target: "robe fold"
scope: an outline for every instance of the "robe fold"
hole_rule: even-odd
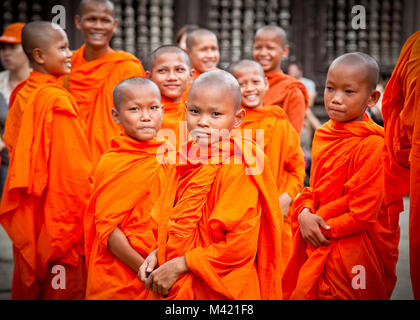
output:
[[[86,123],[88,140],[91,147],[94,162],[95,166],[99,161],[100,157],[108,148],[112,137],[120,134],[122,127],[114,123],[111,115],[111,111],[113,107],[113,89],[119,82],[132,77],[144,77],[145,73],[142,64],[136,57],[129,53],[122,51],[116,51],[112,50],[107,54],[97,59],[88,62],[84,58],[85,45],[81,45],[83,46],[75,52],[72,59],[72,70],[68,80],[68,89],[75,98],[78,104],[82,120]]]
[[[278,192],[277,198],[285,192],[294,200],[303,187],[305,175],[305,164],[302,150],[300,146],[300,139],[296,131],[290,123],[284,110],[276,106],[264,106],[266,107],[256,109],[244,108],[246,111],[246,115],[241,125],[242,131],[245,137],[251,138],[245,129],[252,129],[252,140],[257,141],[257,134],[256,129],[262,129],[264,134],[261,146],[269,161],[270,167],[276,181]],[[290,216],[288,216],[283,223],[282,240],[282,261],[284,265],[286,264],[291,252],[292,238],[290,223]],[[293,201],[289,209],[290,214]]]
[[[21,119],[21,124],[13,151],[0,209],[0,221],[13,242],[15,257],[15,267],[12,291],[12,299],[33,299],[37,298],[50,299],[58,298],[71,299],[84,299],[85,275],[82,261],[84,257],[83,242],[83,214],[93,187],[90,176],[93,168],[90,150],[86,139],[84,123],[80,120],[76,102],[72,96],[61,86],[56,78],[50,75],[33,72],[27,80],[26,84],[37,83],[37,87],[27,101]],[[59,264],[64,265],[67,279],[73,279],[64,291],[51,290],[50,273],[55,271],[49,269]],[[26,90],[24,86],[21,91]]]
[[[190,271],[181,275],[169,291],[168,299],[281,299],[281,230],[283,218],[277,196],[277,188],[266,158],[262,151],[253,141],[231,136],[223,147],[213,145],[206,153],[193,142],[188,142],[187,147],[188,160],[180,163],[172,173],[166,190],[159,199],[151,215],[158,225],[158,241],[157,252],[159,265],[178,256],[185,256]],[[150,298],[160,298],[153,291]],[[191,154],[199,154],[196,159]],[[179,159],[184,158],[181,151]]]
[[[384,140],[383,128],[377,125],[365,114],[363,120],[342,123],[330,120],[316,131],[313,143],[313,164],[311,172],[310,184],[295,201],[292,214],[293,252],[283,276],[283,289],[285,297],[289,299],[389,299],[396,282],[396,265],[398,257],[399,230],[390,229],[383,200],[384,196],[382,158]],[[306,243],[300,233],[298,216],[304,208],[308,208],[312,213],[321,216],[331,228],[328,230],[320,229],[331,243],[317,248]]]
[[[89,256],[87,260],[88,266],[88,274],[86,298],[99,300],[114,299],[144,299],[147,295],[144,285],[133,270],[110,252],[107,248],[108,235],[117,227],[124,233],[132,247],[141,255],[146,258],[152,250],[155,240],[153,232],[153,222],[150,214],[154,203],[164,187],[166,187],[169,166],[160,162],[161,146],[167,141],[163,140],[147,141],[138,141],[123,134],[112,139],[110,149],[102,156],[95,173],[95,188],[85,215],[85,239],[86,251]]]
[[[403,197],[410,194],[409,238],[410,264],[410,274],[415,299],[420,299],[420,235],[419,231],[420,225],[420,30],[407,40],[401,51],[399,59],[383,94],[382,109],[384,119],[385,137],[384,167],[385,173],[385,202],[388,207],[388,215],[393,228],[398,228],[399,214],[403,209]]]
[[[273,105],[282,107],[286,113],[290,122],[299,134],[300,134],[303,128],[305,114],[309,101],[308,93],[303,83],[290,76],[280,71],[278,72],[266,72],[265,75],[267,78],[269,84],[269,88],[266,93],[263,100],[264,107],[265,106]]]

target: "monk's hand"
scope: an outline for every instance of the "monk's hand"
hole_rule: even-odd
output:
[[[300,226],[300,231],[303,238],[306,242],[315,247],[317,247],[330,244],[330,242],[323,234],[320,228],[329,229],[330,228],[322,217],[316,215],[311,213],[308,208],[304,208],[301,212],[298,217],[298,221]]]
[[[287,192],[285,192],[281,194],[279,198],[280,205],[283,213],[284,218],[286,218],[288,214],[289,208],[292,202],[292,198],[290,196]]]
[[[151,272],[153,271],[157,264],[157,249],[152,252],[149,255],[144,261],[142,265],[140,267],[138,273],[140,280],[144,283],[147,290],[150,290],[150,282],[146,282]]]
[[[189,271],[189,269],[186,263],[185,257],[177,257],[167,262],[155,270],[151,273],[148,280],[151,283],[153,291],[158,293],[164,297],[168,295],[170,289],[182,273]]]

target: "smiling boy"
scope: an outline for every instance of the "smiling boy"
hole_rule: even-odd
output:
[[[115,86],[124,79],[145,75],[141,62],[131,54],[120,50],[114,51],[109,44],[118,24],[115,16],[113,3],[108,0],[82,0],[80,6],[79,13],[75,18],[76,27],[81,31],[84,43],[73,55],[72,66],[72,71],[68,80],[68,88],[78,103],[81,116],[87,127],[87,137],[92,150],[93,159],[95,164],[99,161],[100,157],[109,146],[111,138],[121,133],[121,127],[114,122],[111,116],[111,111],[113,107],[112,92]]]
[[[388,223],[388,219],[383,202],[384,192],[382,158],[384,142],[383,128],[375,124],[365,113],[366,109],[375,105],[380,97],[380,92],[376,90],[379,71],[378,63],[371,57],[362,53],[350,53],[339,57],[332,63],[328,71],[324,94],[325,107],[331,120],[316,131],[313,143],[313,164],[309,188],[305,188],[294,204],[292,216],[294,251],[283,278],[283,287],[286,297],[292,299],[389,299],[396,282],[395,270],[398,254],[399,231],[390,231]]]
[[[12,299],[84,299],[86,278],[83,243],[83,216],[92,188],[90,176],[93,167],[84,124],[80,119],[76,101],[61,85],[58,78],[70,72],[72,54],[68,47],[68,41],[65,33],[59,26],[46,22],[30,22],[22,30],[22,45],[34,70],[22,85],[21,91],[27,92],[31,87],[33,91],[28,100],[18,92],[14,103],[26,103],[17,136],[16,144],[11,155],[11,164],[1,204],[0,221],[13,242],[14,262],[14,271],[12,289]],[[57,289],[56,266],[60,266],[61,280]],[[77,162],[73,159],[77,154]]]

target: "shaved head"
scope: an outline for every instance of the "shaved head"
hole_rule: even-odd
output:
[[[252,68],[258,71],[258,72],[264,80],[265,77],[264,70],[260,64],[255,61],[246,59],[240,61],[232,63],[228,68],[228,73],[229,71],[232,75],[236,76],[236,73],[243,69],[248,69]]]
[[[132,89],[136,90],[140,90],[148,86],[150,88],[155,91],[156,95],[160,101],[161,97],[159,88],[154,82],[146,78],[140,77],[133,77],[122,81],[117,85],[115,87],[113,91],[113,102],[116,109],[119,110],[119,106],[124,94],[125,90]]]
[[[239,109],[241,105],[241,92],[240,87],[238,82],[233,75],[228,72],[221,70],[212,70],[204,73],[199,76],[192,84],[188,93],[188,101],[191,96],[197,92],[197,95],[201,91],[207,88],[212,87],[217,89],[221,92],[227,93],[231,98],[234,102],[235,106],[235,111]]]
[[[197,42],[198,39],[202,37],[206,37],[211,36],[215,38],[217,43],[217,36],[211,31],[207,29],[200,28],[200,29],[193,30],[191,33],[187,34],[186,42],[186,46],[189,51],[191,51],[194,46]]]
[[[54,33],[58,32],[62,33],[66,35],[62,28],[57,25],[50,22],[44,21],[34,21],[26,24],[22,31],[22,46],[25,53],[30,61],[33,62],[33,58],[32,54],[33,50],[37,48],[45,50],[50,46],[53,38]]]
[[[162,55],[169,53],[174,53],[180,55],[190,70],[191,68],[191,62],[189,56],[184,50],[177,46],[171,45],[165,45],[160,47],[153,51],[150,57],[149,66],[149,70],[151,71],[155,65],[157,58]]]
[[[255,37],[257,37],[263,33],[269,33],[275,35],[276,38],[283,46],[288,45],[287,36],[286,31],[282,28],[278,26],[270,25],[266,26],[265,26],[258,29],[255,35]]]
[[[329,70],[333,68],[339,64],[343,64],[349,66],[353,66],[356,68],[363,68],[365,72],[365,80],[367,85],[370,90],[375,90],[379,80],[379,66],[376,60],[372,57],[364,53],[358,52],[348,53],[338,57],[332,63],[329,68]]]
[[[113,14],[115,13],[114,3],[112,1],[108,0],[82,0],[80,3],[78,13],[79,16],[82,16],[83,12],[85,8],[86,4],[90,3],[94,3],[107,4],[110,8]]]

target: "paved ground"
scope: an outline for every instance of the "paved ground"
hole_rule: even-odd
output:
[[[391,299],[398,300],[412,300],[413,298],[412,290],[409,275],[408,241],[408,216],[409,200],[407,197],[404,201],[405,209],[404,213],[401,213],[400,219],[401,231],[400,251],[399,260],[397,266],[397,272],[398,280]],[[0,300],[5,300],[10,299],[10,293],[13,265],[13,260],[11,244],[9,239],[3,228],[0,226]]]

